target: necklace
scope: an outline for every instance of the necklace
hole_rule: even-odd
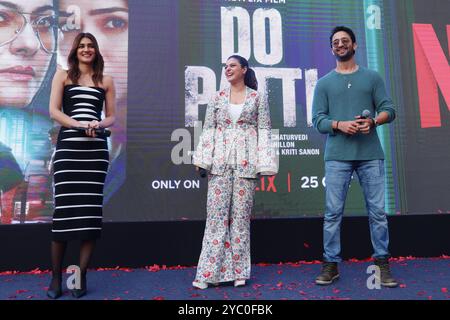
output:
[[[352,85],[351,78],[349,74],[342,74],[343,79],[346,84],[347,89],[351,89]]]
[[[340,73],[343,77],[345,81],[346,83],[347,81],[347,89],[349,89],[353,86],[352,85],[350,78],[350,75],[356,72],[359,68],[358,64],[357,66],[356,64],[353,68],[347,71],[339,71],[336,67],[336,72]]]

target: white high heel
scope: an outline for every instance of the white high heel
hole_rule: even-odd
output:
[[[234,287],[245,286],[246,282],[246,280],[245,279],[241,279],[239,280],[235,280],[234,283]]]
[[[201,290],[208,288],[208,283],[199,281],[195,281],[192,283],[193,287],[200,289],[203,289]]]

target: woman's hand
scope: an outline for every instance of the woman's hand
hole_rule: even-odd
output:
[[[87,125],[86,135],[92,137],[96,137],[95,129],[99,129],[100,127],[100,125],[98,121],[96,120],[90,121]]]

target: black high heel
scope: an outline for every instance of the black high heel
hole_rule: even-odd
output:
[[[46,294],[47,294],[47,298],[48,297],[51,299],[57,299],[62,296],[61,281],[59,281],[59,284],[57,288],[55,289],[51,289],[52,285],[53,279],[52,280]]]
[[[78,299],[86,295],[87,293],[87,283],[86,276],[80,276],[82,277],[81,282],[81,288],[79,289],[72,289],[71,292],[72,296],[77,299]]]
[[[71,290],[71,293],[74,298],[78,299],[86,295],[87,293],[87,289],[85,288],[83,289],[75,289]]]
[[[51,289],[47,290],[47,296],[51,299],[57,299],[62,296],[62,291],[61,289],[55,290],[49,290]]]

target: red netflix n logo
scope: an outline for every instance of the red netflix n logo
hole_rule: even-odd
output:
[[[419,100],[419,106],[422,128],[441,127],[441,116],[439,108],[439,104],[438,85],[450,112],[450,67],[447,59],[431,24],[412,24],[415,56],[416,62],[416,71]],[[447,33],[450,55],[450,25],[447,25]]]

